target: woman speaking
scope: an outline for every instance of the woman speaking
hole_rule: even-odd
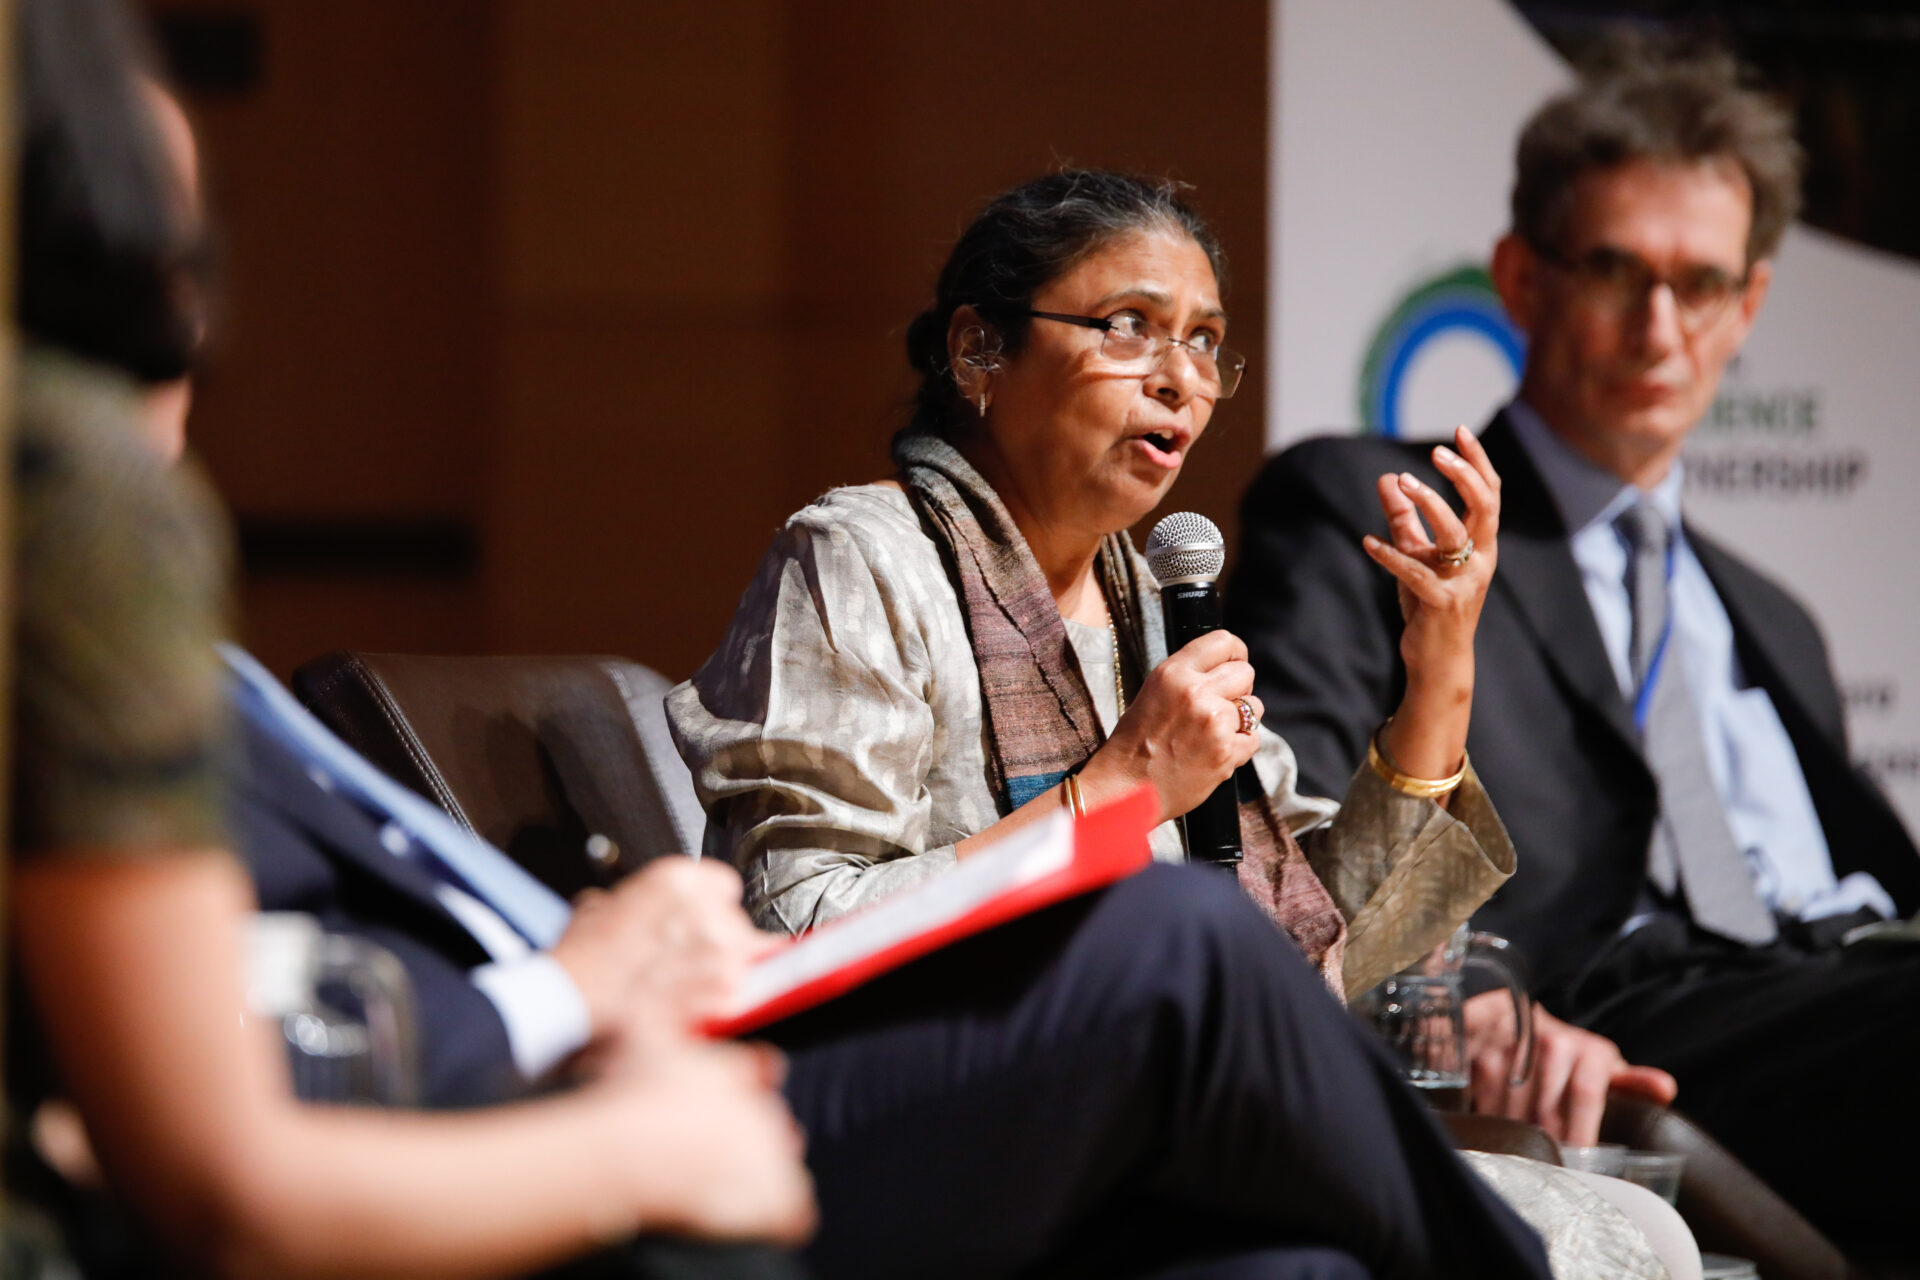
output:
[[[960,238],[939,277],[934,305],[910,325],[907,354],[922,379],[911,420],[893,442],[896,478],[832,491],[791,518],[766,556],[717,653],[668,699],[674,730],[709,815],[707,850],[744,871],[750,909],[762,925],[796,933],[924,879],[1058,805],[1081,811],[1151,782],[1164,820],[1151,837],[1156,859],[1182,860],[1178,819],[1250,760],[1265,793],[1242,806],[1243,882],[1338,990],[1368,987],[1442,938],[1512,871],[1512,848],[1463,757],[1473,681],[1473,631],[1495,562],[1499,479],[1465,430],[1434,456],[1465,502],[1464,520],[1411,476],[1381,478],[1393,540],[1366,549],[1400,583],[1408,691],[1342,803],[1299,795],[1291,750],[1263,727],[1244,644],[1219,630],[1166,655],[1157,590],[1125,532],[1162,502],[1220,402],[1235,394],[1246,362],[1227,345],[1218,244],[1172,184],[1077,170],[1035,180],[995,198]]]

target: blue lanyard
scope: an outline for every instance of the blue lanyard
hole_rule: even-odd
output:
[[[1654,691],[1668,651],[1673,632],[1674,602],[1672,596],[1672,587],[1675,571],[1678,534],[1670,541],[1666,554],[1665,577],[1668,594],[1668,607],[1662,630],[1635,701],[1633,716],[1636,732],[1644,736],[1645,729]]]

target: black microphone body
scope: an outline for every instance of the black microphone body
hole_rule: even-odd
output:
[[[1148,543],[1147,558],[1157,577],[1162,577],[1161,596],[1168,653],[1222,626],[1222,606],[1216,577],[1225,549],[1216,527],[1199,517],[1183,512],[1160,521]],[[1236,778],[1230,777],[1181,819],[1189,860],[1234,868],[1243,860]],[[1194,553],[1211,552],[1214,545],[1219,545],[1218,555]]]
[[[1232,867],[1240,863],[1243,857],[1236,779],[1229,777],[1181,820],[1190,860]],[[1222,604],[1216,582],[1182,583],[1162,589],[1163,614],[1169,654],[1193,640],[1222,627]]]

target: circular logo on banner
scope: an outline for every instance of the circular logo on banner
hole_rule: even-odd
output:
[[[1417,382],[1436,383],[1445,427],[1488,411],[1510,392],[1524,365],[1525,339],[1506,316],[1485,268],[1470,265],[1456,268],[1419,284],[1396,306],[1374,334],[1365,357],[1359,387],[1361,419],[1367,431],[1396,438],[1406,435],[1408,391]]]

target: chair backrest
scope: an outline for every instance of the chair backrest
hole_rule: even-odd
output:
[[[1630,1093],[1610,1094],[1602,1124],[1601,1139],[1636,1149],[1683,1153],[1686,1157],[1677,1206],[1704,1251],[1734,1255],[1752,1261],[1766,1280],[1844,1280],[1855,1273],[1839,1248],[1715,1140],[1681,1114]]]
[[[308,663],[293,674],[293,688],[302,701],[339,736],[390,775],[440,806],[468,829],[498,846],[563,896],[614,881],[661,852],[700,850],[705,821],[690,779],[667,733],[663,699],[670,682],[650,669],[617,658],[580,656],[490,657],[333,653]]]

